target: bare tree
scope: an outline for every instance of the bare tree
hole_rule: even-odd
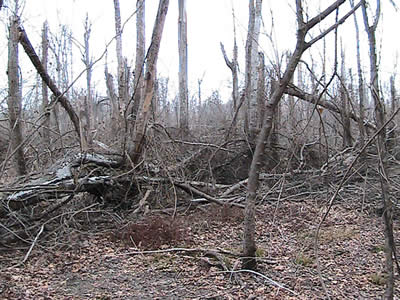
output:
[[[184,135],[189,131],[189,123],[188,119],[189,117],[188,88],[188,79],[187,44],[187,19],[186,4],[186,0],[179,0],[178,36],[179,58],[179,101],[180,105],[179,116],[179,127]]]
[[[19,62],[18,41],[19,34],[18,32],[19,18],[16,13],[18,9],[18,1],[15,1],[16,10],[15,14],[10,19],[8,47],[8,66],[7,70],[8,76],[8,88],[9,90],[7,99],[9,119],[10,129],[11,150],[14,155],[14,159],[16,170],[18,175],[24,175],[27,171],[24,153],[22,127],[22,90],[18,67]]]
[[[387,275],[385,295],[384,294],[385,299],[393,299],[394,295],[394,282],[393,259],[393,255],[395,255],[394,246],[395,248],[393,233],[393,211],[392,202],[389,196],[389,184],[387,174],[387,149],[385,143],[386,135],[386,131],[383,129],[378,136],[377,143],[380,160],[378,167],[381,181],[381,193],[383,208],[383,215],[384,223],[386,271]],[[380,8],[380,0],[376,0],[376,11],[371,25],[368,18],[367,9],[367,2],[362,0],[362,9],[365,28],[368,36],[370,65],[370,85],[371,95],[374,102],[376,123],[378,128],[382,128],[385,123],[384,103],[381,99],[379,85],[379,78],[376,45],[376,32],[381,13]]]
[[[147,127],[150,116],[150,107],[154,92],[154,85],[156,73],[156,66],[165,20],[169,5],[169,0],[160,0],[157,14],[153,30],[151,42],[148,50],[146,67],[144,97],[139,109],[138,117],[135,124],[134,135],[134,146],[129,146],[128,153],[133,163],[137,163],[141,157],[146,136]]]
[[[255,235],[255,205],[259,179],[259,170],[263,155],[266,141],[270,134],[273,124],[273,120],[276,108],[280,101],[284,92],[290,81],[303,53],[314,44],[340,25],[361,5],[356,5],[352,10],[342,17],[339,21],[318,35],[306,41],[307,33],[345,2],[345,0],[339,0],[335,2],[315,17],[311,18],[306,23],[304,20],[304,12],[301,0],[296,0],[297,34],[296,46],[276,89],[274,91],[269,102],[267,102],[263,126],[257,138],[256,148],[253,157],[250,169],[247,190],[244,226],[243,255],[242,263],[244,269],[255,269],[257,265],[255,255],[256,250]]]

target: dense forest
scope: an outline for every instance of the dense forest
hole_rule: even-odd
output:
[[[6,63],[4,80],[0,85],[0,299],[379,299],[398,299],[400,266],[397,258],[400,178],[399,103],[397,54],[400,46],[394,35],[389,42],[384,34],[391,17],[399,19],[398,4],[391,0],[294,0],[270,3],[262,0],[230,1],[219,14],[233,23],[227,34],[233,40],[217,42],[215,71],[223,69],[230,75],[228,86],[204,84],[208,74],[194,78],[196,58],[189,54],[196,37],[189,29],[196,13],[187,0],[135,1],[134,7],[126,1],[112,0],[113,19],[101,19],[102,25],[113,29],[113,37],[100,49],[93,36],[96,30],[88,10],[85,19],[74,20],[84,29],[79,37],[66,23],[54,28],[47,20],[33,28],[24,15],[30,14],[26,0],[0,0],[0,13],[7,40],[1,55]],[[160,54],[165,46],[166,23],[173,10],[177,35],[167,41],[176,45],[177,72],[167,75],[160,71]],[[247,8],[245,20],[236,8],[244,2]],[[201,1],[213,10],[213,1]],[[147,7],[156,8],[149,18]]]

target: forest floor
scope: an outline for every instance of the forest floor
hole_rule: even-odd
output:
[[[240,270],[239,257],[228,255],[222,251],[241,253],[242,211],[238,208],[223,208],[211,205],[188,211],[175,224],[182,233],[164,244],[158,245],[162,252],[154,253],[141,252],[151,246],[133,245],[116,237],[127,237],[119,233],[128,227],[111,219],[94,230],[75,229],[71,231],[67,245],[43,248],[39,242],[24,265],[17,265],[25,256],[27,249],[5,253],[1,253],[0,298],[5,299],[327,299],[318,274],[316,254],[314,250],[314,237],[318,223],[326,207],[326,202],[308,199],[296,199],[296,201],[258,205],[257,221],[258,273],[249,273]],[[319,243],[319,261],[326,289],[332,299],[380,299],[385,287],[384,268],[384,243],[382,219],[367,210],[362,212],[360,202],[345,201],[334,205],[320,232]],[[178,251],[177,248],[198,249],[198,251]],[[219,251],[218,256],[209,255],[208,250]],[[400,297],[400,287],[397,279],[396,294]],[[395,219],[395,229],[399,225]],[[237,272],[227,272],[226,268]],[[214,257],[221,257],[220,262]],[[159,216],[166,219],[171,217]]]

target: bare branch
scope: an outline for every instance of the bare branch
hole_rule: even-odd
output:
[[[353,8],[344,16],[336,23],[327,29],[319,35],[311,40],[312,41],[307,42],[307,47],[309,47],[324,37],[339,26],[344,23],[347,19],[349,17],[361,6],[362,2],[361,0],[357,5]]]
[[[22,27],[18,27],[19,35],[19,41],[23,47],[26,53],[42,79],[53,93],[56,98],[69,115],[70,119],[73,124],[78,137],[80,137],[80,121],[78,116],[75,112],[70,102],[64,95],[57,87],[46,71],[42,64],[31,43],[25,31]]]
[[[221,49],[226,65],[233,71],[234,66],[232,60],[231,62],[227,56],[224,46],[221,41],[220,44]]]
[[[342,5],[347,0],[338,0],[327,8],[322,12],[320,14],[313,18],[305,24],[306,29],[307,31],[311,29],[318,24],[328,16],[336,9]],[[297,6],[297,1],[296,4]]]

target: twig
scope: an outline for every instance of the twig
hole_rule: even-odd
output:
[[[190,194],[192,193],[196,195],[204,198],[208,201],[222,206],[226,203],[224,202],[219,200],[187,184],[183,183],[174,182],[174,186],[175,185]],[[230,205],[235,206],[242,208],[244,208],[244,205],[236,203],[230,203]]]
[[[44,228],[44,224],[43,223],[39,231],[31,245],[23,260],[18,264],[15,266],[19,266],[25,263],[29,257],[31,252],[37,241],[42,232],[43,232]]]
[[[285,287],[284,285],[277,282],[271,279],[263,274],[252,270],[246,269],[239,269],[241,270],[225,271],[221,271],[217,273],[224,273],[228,272],[233,273],[241,273],[245,272],[246,273],[250,273],[261,277],[267,281],[271,284],[291,293],[294,295],[299,296],[299,294]]]
[[[236,257],[240,257],[240,254],[235,254],[235,253],[224,250],[218,249],[214,249],[194,248],[171,248],[167,249],[151,250],[136,251],[120,254],[118,256],[134,255],[143,254],[154,254],[158,253],[179,252],[201,252],[208,253],[212,252],[224,254],[229,255]]]

